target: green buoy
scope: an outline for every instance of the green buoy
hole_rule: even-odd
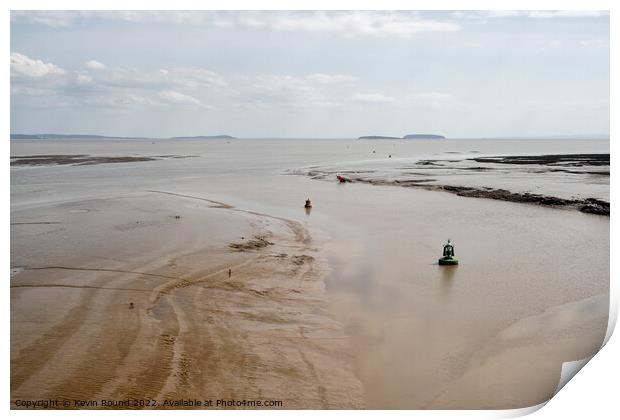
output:
[[[438,260],[438,264],[441,265],[458,265],[458,260],[459,259],[455,258],[454,251],[454,247],[451,242],[449,238],[446,245],[444,245],[443,252],[443,257]]]

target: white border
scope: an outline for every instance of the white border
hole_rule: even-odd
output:
[[[520,0],[505,0],[501,2],[490,0],[381,0],[253,0],[177,0],[172,4],[166,0],[95,0],[89,1],[87,6],[82,0],[57,0],[52,3],[45,0],[9,0],[9,9],[20,10],[488,10],[612,10],[613,0]]]
[[[19,10],[194,10],[205,9],[238,10],[469,10],[611,10],[611,115],[618,115],[618,96],[616,79],[614,75],[618,74],[618,6],[612,1],[505,0],[501,2],[485,0],[437,0],[433,1],[399,0],[372,1],[368,0],[298,0],[294,1],[276,0],[267,1],[235,0],[167,0],[114,0],[100,1],[57,0],[53,2],[41,0],[9,0],[3,15],[2,36],[2,46],[6,64],[10,54],[10,9]],[[534,416],[540,419],[560,418],[565,419],[580,419],[586,416],[597,418],[611,418],[610,414],[618,412],[617,391],[618,355],[620,351],[620,344],[617,337],[612,337],[604,348],[584,367],[582,372],[554,397],[543,410],[537,411]],[[540,407],[530,409],[499,411],[391,411],[387,412],[361,411],[339,411],[321,412],[321,416],[333,417],[350,416],[369,418],[377,415],[407,418],[413,417],[438,419],[455,418],[503,418],[528,414]],[[122,417],[146,416],[159,418],[182,417],[203,418],[207,416],[223,417],[238,416],[239,412],[230,411],[134,412],[122,411],[112,415]],[[5,64],[1,69],[4,82],[1,120],[1,128],[5,139],[1,144],[4,159],[7,164],[11,149],[8,139],[10,119],[9,66]],[[17,418],[72,418],[86,416],[90,418],[107,418],[113,413],[88,411],[71,412],[13,411],[8,414]],[[8,221],[10,217],[10,203],[8,198],[2,207],[3,231],[2,251],[4,271],[8,276],[10,264],[10,230]],[[318,414],[313,411],[254,411],[242,413],[264,419],[282,418],[292,416],[306,418],[314,417]],[[2,350],[3,373],[2,395],[9,396],[9,381],[10,351],[7,339]],[[611,317],[606,341],[610,336],[617,318],[618,308],[618,286],[612,281]],[[5,338],[9,338],[9,322],[10,300],[8,291],[4,294],[3,329]],[[2,191],[5,198],[10,196],[9,164],[2,168]],[[611,250],[614,249],[617,227],[613,217],[611,223]],[[611,119],[611,139],[615,138],[618,131],[617,122]],[[612,280],[617,277],[617,265],[610,258]],[[617,151],[613,140],[611,141],[612,162]],[[615,172],[611,172],[611,186],[615,185]],[[616,192],[611,188],[611,201],[615,202]],[[8,288],[9,282],[7,277],[4,286]],[[8,411],[9,402],[5,401],[5,406]]]

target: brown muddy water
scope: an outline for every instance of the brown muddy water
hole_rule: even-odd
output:
[[[606,331],[609,290],[609,218],[571,210],[458,196],[448,193],[390,186],[343,184],[296,174],[316,166],[393,174],[424,159],[558,153],[609,153],[609,141],[489,140],[416,141],[299,140],[121,141],[12,141],[12,156],[77,155],[123,159],[89,159],[97,164],[11,166],[11,279],[12,399],[61,394],[79,388],[87,376],[62,372],[71,359],[88,365],[87,349],[106,343],[116,321],[108,315],[125,307],[126,296],[104,297],[101,291],[44,285],[57,284],[132,289],[142,318],[129,322],[123,314],[125,346],[105,345],[108,362],[88,392],[96,397],[148,394],[153,397],[216,395],[253,397],[266,388],[275,399],[287,389],[290,406],[338,408],[517,408],[536,404],[553,396],[563,362],[584,358],[598,350]],[[234,264],[245,264],[254,291],[273,290],[273,279],[301,279],[302,272],[311,271],[314,282],[303,288],[290,284],[286,295],[237,300],[239,291],[178,287],[159,309],[148,313],[155,291],[166,290],[167,278],[134,278],[129,271],[174,277],[180,272],[196,280]],[[500,169],[489,186],[518,191],[541,191],[559,196],[608,198],[608,178],[600,175]],[[169,362],[169,369],[134,377],[131,387],[122,387],[121,367],[148,355]],[[227,246],[266,232],[274,238],[254,266]],[[460,266],[443,268],[435,264],[448,237],[454,242]],[[488,177],[448,171],[449,181],[482,186]],[[91,267],[97,270],[69,274],[67,269],[32,270],[46,267]],[[216,385],[203,376],[222,359]],[[225,367],[250,366],[243,376],[225,375]],[[212,296],[233,301],[232,306],[209,306]],[[278,346],[261,336],[266,330],[280,334]],[[301,239],[286,223],[299,224],[309,235]],[[280,348],[284,369],[267,356]],[[207,317],[221,327],[204,330],[200,321]],[[291,290],[301,291],[306,300],[290,302]],[[84,335],[67,334],[72,325],[83,328]],[[301,344],[298,335],[314,338],[311,346]],[[307,197],[315,204],[309,213],[302,208]],[[244,351],[224,357],[224,353],[237,346]],[[161,337],[153,349],[146,344],[154,336]],[[199,351],[200,345],[212,348],[213,353]],[[253,307],[242,314],[232,308]],[[260,367],[269,369],[269,375],[260,375]],[[165,337],[179,335],[174,343]],[[281,253],[291,260],[277,260]]]

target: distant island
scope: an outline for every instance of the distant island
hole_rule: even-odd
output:
[[[402,137],[384,136],[374,135],[362,136],[357,139],[416,139],[445,139],[445,137],[440,135],[432,134],[408,134]]]
[[[71,135],[67,134],[15,134],[11,133],[10,139],[97,139],[114,138],[116,137],[111,137],[96,135],[74,134]]]
[[[430,134],[408,134],[403,137],[403,139],[445,139],[445,137],[440,135]]]
[[[107,139],[152,139],[154,138],[142,137],[131,137],[109,136],[98,135],[76,134],[16,134],[10,133],[10,139],[15,140],[47,140],[70,139],[104,140]],[[235,137],[228,135],[214,135],[210,136],[199,136],[175,137],[167,138],[173,140],[179,140],[224,139],[235,139]]]
[[[400,137],[384,136],[371,135],[369,136],[362,136],[357,139],[401,139]]]

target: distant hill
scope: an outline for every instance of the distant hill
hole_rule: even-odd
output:
[[[170,139],[175,140],[189,140],[210,139],[235,139],[237,138],[229,135],[212,135],[210,136],[193,136],[177,137],[173,137]]]
[[[403,137],[405,139],[445,139],[445,137],[440,135],[430,134],[408,134]]]
[[[98,135],[76,134],[16,134],[10,133],[10,139],[14,140],[25,139],[45,140],[68,139],[84,139],[91,140],[114,139],[149,139],[146,137],[129,137],[107,136]]]
[[[66,134],[11,134],[10,137],[12,139],[97,139],[112,138],[114,137],[109,137],[97,135],[73,134],[71,135]]]
[[[46,140],[69,139],[103,140],[108,139],[151,139],[147,137],[129,137],[107,136],[97,135],[75,134],[16,134],[10,133],[10,139],[15,140]],[[176,140],[201,139],[234,139],[236,138],[228,135],[216,135],[212,136],[203,136],[181,137],[173,137],[169,139]]]
[[[400,139],[400,137],[382,136],[372,135],[370,136],[362,136],[357,139]]]

